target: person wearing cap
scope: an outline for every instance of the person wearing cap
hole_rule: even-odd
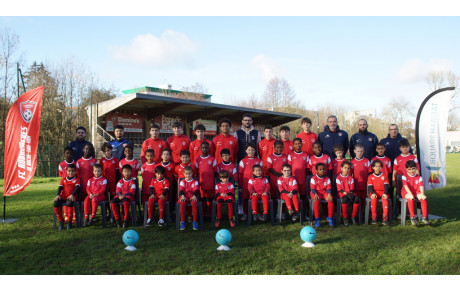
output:
[[[124,127],[121,125],[116,125],[114,128],[114,134],[116,139],[108,142],[113,146],[112,153],[112,157],[115,157],[119,161],[125,158],[124,149],[127,145],[129,145],[133,146],[132,142],[124,138]]]
[[[92,143],[86,140],[85,139],[86,135],[86,131],[85,127],[81,126],[77,127],[75,132],[76,136],[75,140],[69,143],[68,146],[72,148],[73,152],[73,160],[76,161],[82,157],[83,155],[83,147],[87,144],[91,144],[92,146]]]
[[[181,122],[177,121],[172,124],[173,135],[167,139],[166,143],[167,147],[171,150],[172,154],[172,162],[176,165],[180,164],[181,163],[180,158],[180,152],[183,150],[189,150],[189,149],[191,142],[190,138],[184,135],[183,132],[183,127]]]

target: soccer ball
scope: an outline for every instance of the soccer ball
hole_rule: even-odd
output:
[[[310,226],[306,226],[302,228],[300,232],[300,237],[304,242],[308,242],[312,243],[316,238],[316,232],[314,228]]]
[[[31,110],[30,109],[26,109],[23,113],[24,118],[26,121],[30,121],[33,115]]]
[[[133,246],[138,242],[139,238],[139,236],[137,232],[133,230],[127,230],[123,235],[123,241],[125,245],[129,246]]]
[[[220,245],[227,245],[231,242],[232,238],[231,232],[226,229],[220,229],[216,234],[216,242]]]

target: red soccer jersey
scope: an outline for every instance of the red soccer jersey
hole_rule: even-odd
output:
[[[253,171],[252,169],[254,165],[258,165],[262,166],[263,165],[262,160],[256,157],[252,158],[251,158],[247,156],[241,160],[239,164],[238,177],[238,185],[246,185],[248,181],[252,176],[253,175]]]
[[[132,177],[137,179],[138,173],[141,169],[141,165],[140,165],[139,161],[133,158],[132,160],[128,160],[125,158],[124,158],[120,160],[119,164],[119,168],[122,169],[123,166],[127,164],[131,166],[132,168],[131,178]]]
[[[383,163],[382,171],[388,178],[392,171],[392,167],[390,159],[388,157],[384,156],[382,157],[376,156],[372,158],[371,163],[374,161],[378,159]]]
[[[424,186],[422,177],[421,176],[416,174],[414,176],[410,176],[406,171],[406,174],[402,176],[402,182],[403,186],[401,190],[401,194],[403,199],[406,194],[408,194],[404,186],[408,186],[410,191],[414,196],[421,193],[420,189],[421,185],[422,187]]]
[[[378,175],[377,175],[374,173],[371,174],[368,179],[368,185],[373,186],[374,192],[374,194],[380,195],[379,196],[384,194],[384,186],[385,184],[389,184],[388,177],[383,174],[383,172],[382,172]],[[373,193],[369,193],[369,195],[371,194]]]
[[[144,163],[141,168],[142,182],[142,194],[145,195],[149,195],[149,188],[152,181],[156,177],[155,174],[155,168],[159,165],[155,163],[150,164],[146,163]]]
[[[182,163],[176,166],[174,170],[174,175],[175,175],[177,179],[184,178],[185,178],[183,171],[185,167],[189,166],[192,168],[193,172],[192,176],[196,176],[197,175],[195,166],[190,162],[189,164],[184,164]]]
[[[268,158],[270,154],[274,153],[274,144],[276,140],[276,139],[273,138],[269,140],[266,138],[259,142],[258,147],[259,152],[259,156],[263,163],[263,168],[262,168],[264,175],[268,175],[267,162],[267,158]]]
[[[105,177],[101,176],[97,178],[95,177],[90,178],[87,183],[87,193],[90,194],[102,195],[105,196],[106,189],[107,185],[107,180]]]
[[[93,177],[93,168],[92,166],[98,162],[92,157],[86,159],[82,157],[78,160],[76,164],[78,177],[80,178],[81,185],[83,196],[84,197],[86,197],[86,188],[88,180]]]
[[[248,189],[250,196],[253,193],[261,194],[265,192],[265,193],[270,194],[270,185],[267,178],[263,177],[256,177],[252,176],[248,181]]]
[[[110,160],[104,157],[103,156],[100,160],[100,164],[102,165],[102,172],[103,176],[107,178],[107,179],[110,185],[111,182],[116,182],[116,172],[117,168],[119,171],[119,161],[114,157],[113,156]]]
[[[145,152],[148,149],[153,149],[154,151],[154,162],[157,163],[161,162],[161,153],[163,149],[167,147],[166,143],[163,139],[159,138],[155,139],[151,138],[148,138],[143,142],[141,150],[140,158],[142,163],[146,163]]]
[[[192,164],[195,164],[197,158],[202,155],[201,148],[201,144],[205,141],[209,143],[209,152],[211,155],[214,154],[214,144],[210,141],[206,139],[200,140],[196,139],[190,143],[189,149],[190,153],[190,156]]]
[[[180,182],[179,187],[179,191],[183,191],[185,196],[187,200],[190,200],[196,191],[199,190],[199,184],[197,180],[196,179],[192,179],[189,181],[185,180],[187,179],[182,179]],[[199,198],[198,196],[197,199]]]
[[[217,165],[217,172],[220,173],[220,171],[225,170],[229,172],[230,177],[232,177],[234,182],[237,182],[237,175],[236,166],[231,162],[226,163],[222,161],[222,162]]]
[[[401,154],[394,160],[393,171],[396,171],[396,175],[405,175],[406,173],[406,166],[405,166],[407,161],[412,160],[416,162],[417,166],[417,170],[421,171],[420,170],[420,167],[417,159],[413,154],[409,154],[404,156]]]
[[[288,139],[288,140],[285,141],[281,140],[283,143],[283,151],[282,153],[287,156],[288,155],[294,151],[293,145],[293,141],[292,141]]]
[[[125,194],[130,194],[134,196],[135,196],[136,192],[136,184],[135,179],[131,178],[129,180],[125,180],[125,178],[121,178],[117,184],[116,191],[117,195],[118,193]]]
[[[309,158],[308,154],[304,152],[299,153],[295,151],[288,155],[288,163],[291,165],[292,169],[292,174],[296,179],[298,184],[302,185],[306,185],[306,170],[308,167]]]
[[[316,175],[316,164],[321,163],[325,164],[325,168],[326,172],[325,174],[326,176],[330,169],[331,170],[332,170],[332,166],[330,157],[326,154],[324,154],[324,153],[320,156],[313,155],[309,157],[309,167],[313,175]]]
[[[277,155],[274,153],[270,155],[267,160],[267,168],[269,169],[273,168],[276,172],[281,173],[282,169],[282,165],[288,163],[288,157],[283,152],[281,155]],[[278,177],[274,178],[277,179],[277,178]]]
[[[210,152],[210,154],[215,156],[216,158],[217,163],[218,163],[222,162],[221,153],[220,155],[221,150],[227,148],[230,152],[230,162],[235,163],[236,158],[238,151],[238,142],[236,138],[232,135],[229,134],[225,136],[222,133],[214,137],[212,141],[214,145],[214,153]]]
[[[233,195],[235,195],[234,190],[235,192],[233,184],[229,182],[228,183],[224,183],[220,182],[221,183],[217,183],[215,187],[215,191],[216,195],[222,194],[223,193],[225,194],[230,193]]]
[[[165,189],[170,189],[170,184],[168,179],[166,178],[161,179],[163,180],[157,180],[159,179],[155,178],[151,180],[150,187],[153,187],[153,191],[156,197],[159,197],[164,193]]]
[[[310,156],[314,154],[312,148],[314,142],[318,141],[318,138],[316,133],[312,132],[306,133],[304,131],[298,134],[297,134],[296,138],[300,138],[302,141],[302,146],[301,150],[306,153]]]
[[[66,173],[67,167],[67,166],[71,164],[76,165],[76,163],[73,159],[71,163],[69,163],[64,160],[59,164],[58,168],[59,176],[60,177],[66,177],[67,175],[67,171]]]
[[[342,174],[338,174],[336,178],[336,185],[337,191],[339,194],[340,198],[342,198],[345,194],[342,192],[349,193],[352,191],[354,191],[354,179],[350,174],[346,176],[343,176]]]
[[[332,171],[332,175],[339,175],[341,172],[341,167],[342,163],[347,159],[344,158],[340,160],[339,161],[336,157],[335,159],[333,159],[331,163]]]
[[[298,192],[298,187],[296,179],[292,176],[287,177],[281,176],[283,177],[279,177],[277,183],[279,192],[282,193],[283,191],[287,191],[288,193],[294,191],[294,190]]]
[[[202,190],[213,190],[215,186],[214,178],[217,171],[217,162],[213,156],[208,155],[207,157],[199,156],[196,161],[195,168],[197,169],[199,181]]]
[[[355,190],[357,190],[362,191],[367,189],[367,185],[369,173],[372,173],[372,167],[371,169],[369,159],[365,158],[359,159],[355,158],[351,160],[352,168],[352,173],[355,180]]]
[[[63,189],[60,194],[61,198],[65,200],[74,192],[76,186],[80,185],[81,186],[79,178],[75,177],[71,179],[70,179],[67,177],[62,177],[62,178],[59,185],[63,187]],[[77,199],[77,197],[74,198]]]
[[[165,172],[164,176],[170,179],[170,181],[172,181],[175,169],[175,165],[171,162],[169,162],[166,164],[165,164],[162,162],[159,164],[156,165],[163,166],[165,168]]]
[[[311,190],[315,189],[319,195],[327,195],[327,190],[331,190],[331,180],[326,175],[322,177],[318,177],[320,176],[316,175],[317,174],[313,175],[310,181],[310,188]]]
[[[166,142],[167,146],[171,149],[172,153],[172,162],[175,164],[179,164],[181,163],[180,158],[180,151],[183,150],[189,150],[190,145],[191,141],[190,138],[182,134],[179,136],[174,135],[168,138]]]

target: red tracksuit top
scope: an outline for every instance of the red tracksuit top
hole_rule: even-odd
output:
[[[189,146],[190,156],[192,164],[195,164],[197,158],[202,155],[201,148],[201,144],[205,141],[209,143],[209,154],[213,155],[214,153],[214,145],[211,140],[210,142],[208,139],[199,140],[197,139],[193,141],[192,141]]]
[[[67,176],[66,169],[67,171],[67,166],[71,164],[76,165],[76,161],[72,160],[72,162],[71,163],[67,163],[64,159],[59,165],[58,167],[59,177],[65,177]]]
[[[251,158],[247,156],[241,160],[239,164],[238,177],[238,185],[242,185],[253,176],[253,172],[252,168],[254,165],[258,165],[262,166],[263,164],[262,160],[256,157]]]
[[[322,155],[317,157],[316,155],[313,155],[309,157],[309,167],[311,171],[313,176],[315,176],[317,172],[316,171],[316,167],[315,169],[316,164],[321,163],[325,164],[325,168],[326,172],[325,174],[326,176],[331,169],[332,171],[332,166],[330,157],[326,154],[322,153]]]
[[[92,176],[93,178],[93,170],[92,166],[97,163],[97,160],[92,157],[91,156],[88,160],[82,157],[77,161],[76,165],[77,169],[77,173],[81,183],[82,192],[86,194],[86,190],[87,182]]]
[[[354,178],[349,174],[346,176],[341,175],[343,174],[338,174],[336,178],[336,184],[337,192],[340,193],[344,192],[349,193],[352,191],[354,191]]]
[[[206,157],[199,156],[196,161],[195,166],[197,170],[198,174],[199,182],[202,190],[213,190],[215,186],[215,174],[213,174],[217,172],[217,163],[214,157],[210,155]]]
[[[310,156],[314,154],[312,149],[313,145],[314,142],[318,141],[318,138],[316,133],[312,132],[306,133],[303,131],[301,133],[297,134],[296,138],[300,138],[302,141],[302,146],[301,150],[306,153]]]
[[[309,158],[308,154],[304,152],[299,153],[295,151],[288,155],[288,162],[290,166],[291,164],[292,170],[292,174],[296,179],[297,183],[301,185],[306,185],[306,170],[308,167]]]
[[[374,173],[372,173],[368,178],[368,186],[371,185],[373,186],[374,192],[375,194],[380,195],[384,194],[384,186],[385,184],[389,184],[388,177],[381,172],[378,176]],[[371,194],[373,193],[369,193],[369,197]]]
[[[237,173],[235,165],[231,162],[227,162],[229,163],[227,164],[223,161],[217,165],[217,172],[220,173],[220,171],[225,170],[229,172],[230,177],[232,177],[234,182],[237,182]]]
[[[140,157],[142,164],[146,163],[145,152],[148,149],[153,149],[154,151],[154,162],[157,163],[161,162],[161,153],[163,149],[167,147],[166,143],[163,139],[159,138],[155,139],[151,138],[149,138],[144,141],[142,145]]]
[[[336,158],[332,160],[331,164],[332,170],[332,174],[333,176],[340,175],[341,173],[341,167],[342,163],[347,159],[344,158],[340,160],[339,160]]]
[[[281,155],[277,155],[274,153],[270,155],[267,160],[267,168],[268,170],[272,168],[277,172],[280,173],[282,172],[282,165],[288,163],[288,156],[283,153]],[[270,177],[271,176],[275,177],[275,179],[279,178],[270,173]]]
[[[145,195],[149,195],[149,188],[152,181],[152,180],[156,178],[155,173],[155,168],[159,165],[155,163],[150,164],[146,163],[144,163],[141,168],[142,182],[142,194]]]
[[[277,183],[280,194],[284,191],[288,193],[294,191],[298,192],[298,185],[296,179],[292,176],[286,178],[283,176],[278,178],[278,182]]]
[[[357,190],[362,191],[367,189],[367,185],[369,173],[372,173],[372,168],[370,167],[370,163],[368,159],[364,157],[360,159],[354,158],[351,161],[352,167],[351,171],[355,180],[355,190]]]
[[[402,176],[402,182],[403,186],[401,190],[401,194],[403,198],[407,194],[408,194],[404,187],[406,184],[409,188],[409,189],[414,196],[421,193],[420,190],[420,186],[424,186],[423,180],[421,176],[416,174],[414,176],[410,176],[406,171],[406,174]]]
[[[214,137],[212,141],[214,145],[214,153],[210,152],[210,154],[215,156],[216,158],[217,163],[223,162],[222,161],[221,154],[220,155],[221,150],[227,148],[230,152],[230,161],[235,164],[237,153],[238,155],[238,141],[233,135],[229,134],[225,137],[222,133]]]
[[[172,153],[172,162],[175,164],[179,164],[181,163],[180,158],[180,151],[183,150],[189,150],[190,145],[191,141],[190,138],[182,134],[180,136],[176,136],[174,135],[169,137],[166,142],[167,146],[171,149]]]
[[[254,177],[254,176],[250,178],[248,182],[248,186],[249,194],[252,195],[252,193],[256,193],[260,195],[265,192],[269,195],[270,195],[270,185],[267,178],[263,177]]]
[[[141,165],[140,165],[139,161],[133,158],[132,160],[128,160],[125,158],[124,158],[120,160],[119,165],[120,170],[121,170],[123,166],[127,164],[131,166],[132,168],[131,178],[132,177],[137,179],[138,173],[141,169]]]
[[[283,151],[282,153],[287,156],[294,151],[293,145],[293,141],[292,141],[288,139],[288,140],[285,141],[281,140],[283,143]]]
[[[136,184],[134,179],[132,178],[128,179],[130,180],[125,180],[125,178],[121,178],[117,184],[116,193],[121,193],[122,195],[126,194],[130,194],[134,196],[132,197],[135,197],[136,189]]]
[[[396,171],[396,175],[404,175],[407,173],[405,164],[406,164],[407,161],[412,160],[416,162],[417,166],[417,170],[421,171],[420,170],[420,166],[418,160],[413,154],[409,154],[405,156],[404,156],[401,154],[394,160],[393,171]]]
[[[274,144],[276,140],[276,139],[273,138],[269,140],[266,138],[259,142],[258,147],[259,156],[263,163],[264,163],[264,167],[266,167],[266,162],[268,157],[273,153],[274,153]]]
[[[63,187],[63,189],[60,194],[60,197],[65,200],[69,197],[71,196],[71,195],[74,191],[76,186],[79,185],[81,186],[79,178],[75,176],[73,179],[68,179],[68,177],[62,177],[62,178],[59,185]],[[77,199],[77,197],[74,198]]]
[[[181,178],[185,178],[185,176],[183,172],[185,167],[189,166],[192,168],[193,172],[192,176],[196,176],[197,175],[197,171],[196,170],[195,165],[190,162],[191,163],[185,164],[181,163],[175,167],[174,172],[175,175],[178,180]]]
[[[221,183],[217,183],[215,187],[215,191],[216,195],[223,193],[225,194],[230,193],[234,196],[235,195],[234,191],[235,191],[233,184],[229,182],[224,184],[225,183],[219,182]]]
[[[116,170],[119,169],[119,161],[114,157],[113,156],[110,160],[104,157],[103,156],[100,160],[100,164],[102,165],[102,175],[107,178],[108,182],[111,183],[116,183]]]
[[[311,190],[315,189],[317,191],[318,195],[327,195],[327,190],[331,190],[331,183],[330,178],[325,175],[324,177],[320,178],[316,173],[314,176],[312,176],[310,183],[310,188]]]
[[[105,177],[101,176],[97,178],[96,177],[92,177],[87,183],[87,193],[90,194],[95,194],[100,195],[105,197],[105,195],[107,184],[107,180]]]
[[[388,178],[392,171],[392,166],[391,161],[388,157],[384,156],[382,157],[376,156],[372,158],[371,163],[372,165],[372,162],[378,159],[383,163],[382,171]]]
[[[199,192],[199,184],[197,180],[192,178],[190,181],[185,180],[187,179],[182,179],[180,182],[179,187],[179,191],[183,191],[186,198],[186,200],[190,200],[194,194],[198,189]],[[197,199],[199,198],[197,195]]]
[[[153,191],[156,197],[160,197],[164,192],[165,189],[170,189],[170,184],[168,179],[164,177],[163,178],[162,180],[158,180],[157,178],[152,179],[150,185],[150,187],[153,187]]]

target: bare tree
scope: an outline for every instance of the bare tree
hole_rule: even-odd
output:
[[[202,83],[196,82],[196,83],[190,86],[183,86],[181,89],[182,93],[176,94],[175,93],[175,97],[185,99],[186,99],[209,102],[211,101],[211,98],[206,99],[204,95],[208,94],[208,90]]]
[[[286,79],[282,78],[275,77],[269,81],[263,94],[262,93],[262,98],[265,108],[265,109],[273,111],[280,111],[280,108],[296,108],[301,103],[296,100],[296,93],[287,81]]]
[[[415,116],[414,113],[414,108],[406,98],[402,97],[394,98],[384,107],[382,114],[383,120],[387,122],[388,124],[393,123],[398,125],[400,133],[407,138],[408,138],[411,143],[413,143],[415,139],[414,130],[414,126],[412,122]]]

